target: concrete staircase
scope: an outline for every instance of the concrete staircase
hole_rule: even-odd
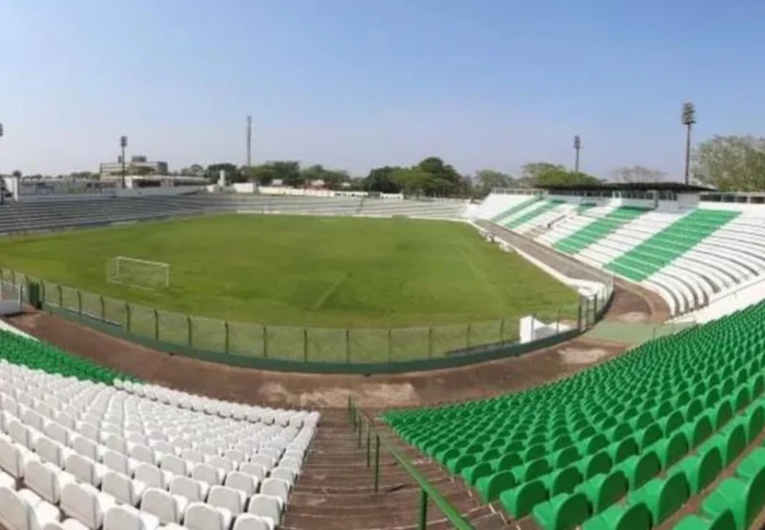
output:
[[[420,492],[416,484],[384,447],[380,446],[379,493],[374,493],[374,436],[370,444],[370,467],[367,467],[366,431],[363,432],[361,449],[358,445],[358,437],[349,421],[347,409],[323,410],[320,424],[304,464],[303,472],[290,497],[290,502],[280,528],[298,530],[360,530],[417,528],[419,514]],[[418,469],[461,514],[478,530],[496,530],[513,528],[492,507],[485,505],[467,489],[461,480],[455,480],[437,464],[426,461],[416,450],[405,445],[384,427],[379,427],[396,449],[409,457]],[[453,528],[431,501],[428,506],[427,528],[434,530]]]

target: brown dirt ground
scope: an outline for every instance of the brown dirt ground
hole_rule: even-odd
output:
[[[363,407],[405,407],[472,399],[526,388],[565,376],[621,353],[625,346],[581,338],[520,357],[453,369],[392,375],[322,375],[273,372],[234,367],[161,353],[96,331],[71,321],[41,312],[31,312],[6,319],[10,324],[73,353],[90,358],[102,364],[137,376],[147,381],[178,389],[224,399],[277,406],[309,408],[334,408],[346,406],[349,394]],[[619,318],[619,314],[628,315],[641,315],[641,319],[651,321],[662,317],[661,309],[656,310],[643,289],[630,285],[617,285],[614,301],[608,318]]]

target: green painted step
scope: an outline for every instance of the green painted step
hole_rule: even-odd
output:
[[[534,196],[534,197],[520,203],[492,217],[490,221],[496,223],[519,212],[534,203],[540,200],[540,196]]]
[[[537,207],[511,220],[506,224],[503,225],[507,228],[513,229],[532,220],[541,215],[561,205],[565,201],[557,200],[550,200],[548,201],[544,201]]]
[[[739,212],[697,209],[649,238],[626,253],[607,264],[604,268],[635,281],[642,281],[654,274],[684,254],[720,228],[738,216]]]
[[[627,207],[620,207],[586,226],[554,244],[554,248],[560,251],[570,254],[576,253],[586,248],[605,237],[620,227],[645,213],[647,210],[641,208]]]

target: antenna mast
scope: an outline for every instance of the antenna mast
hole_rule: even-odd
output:
[[[247,117],[247,140],[246,138],[247,144],[247,166],[250,167],[251,165],[251,152],[252,130],[252,119],[249,114]]]

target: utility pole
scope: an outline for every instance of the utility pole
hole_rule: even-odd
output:
[[[575,152],[575,173],[579,173],[580,161],[581,139],[579,135],[575,135],[573,141],[573,145]]]
[[[686,143],[685,164],[684,181],[687,186],[689,183],[689,171],[690,163],[691,141],[691,134],[692,126],[696,123],[695,110],[695,105],[691,102],[683,103],[681,119],[682,123],[686,128]]]
[[[125,189],[126,183],[126,169],[125,150],[127,146],[128,141],[127,136],[121,136],[120,142],[121,150],[121,160],[122,164],[121,179],[121,185],[122,189]]]
[[[249,114],[247,117],[247,136],[246,140],[247,144],[247,167],[251,167],[251,151],[252,129],[252,119]]]

